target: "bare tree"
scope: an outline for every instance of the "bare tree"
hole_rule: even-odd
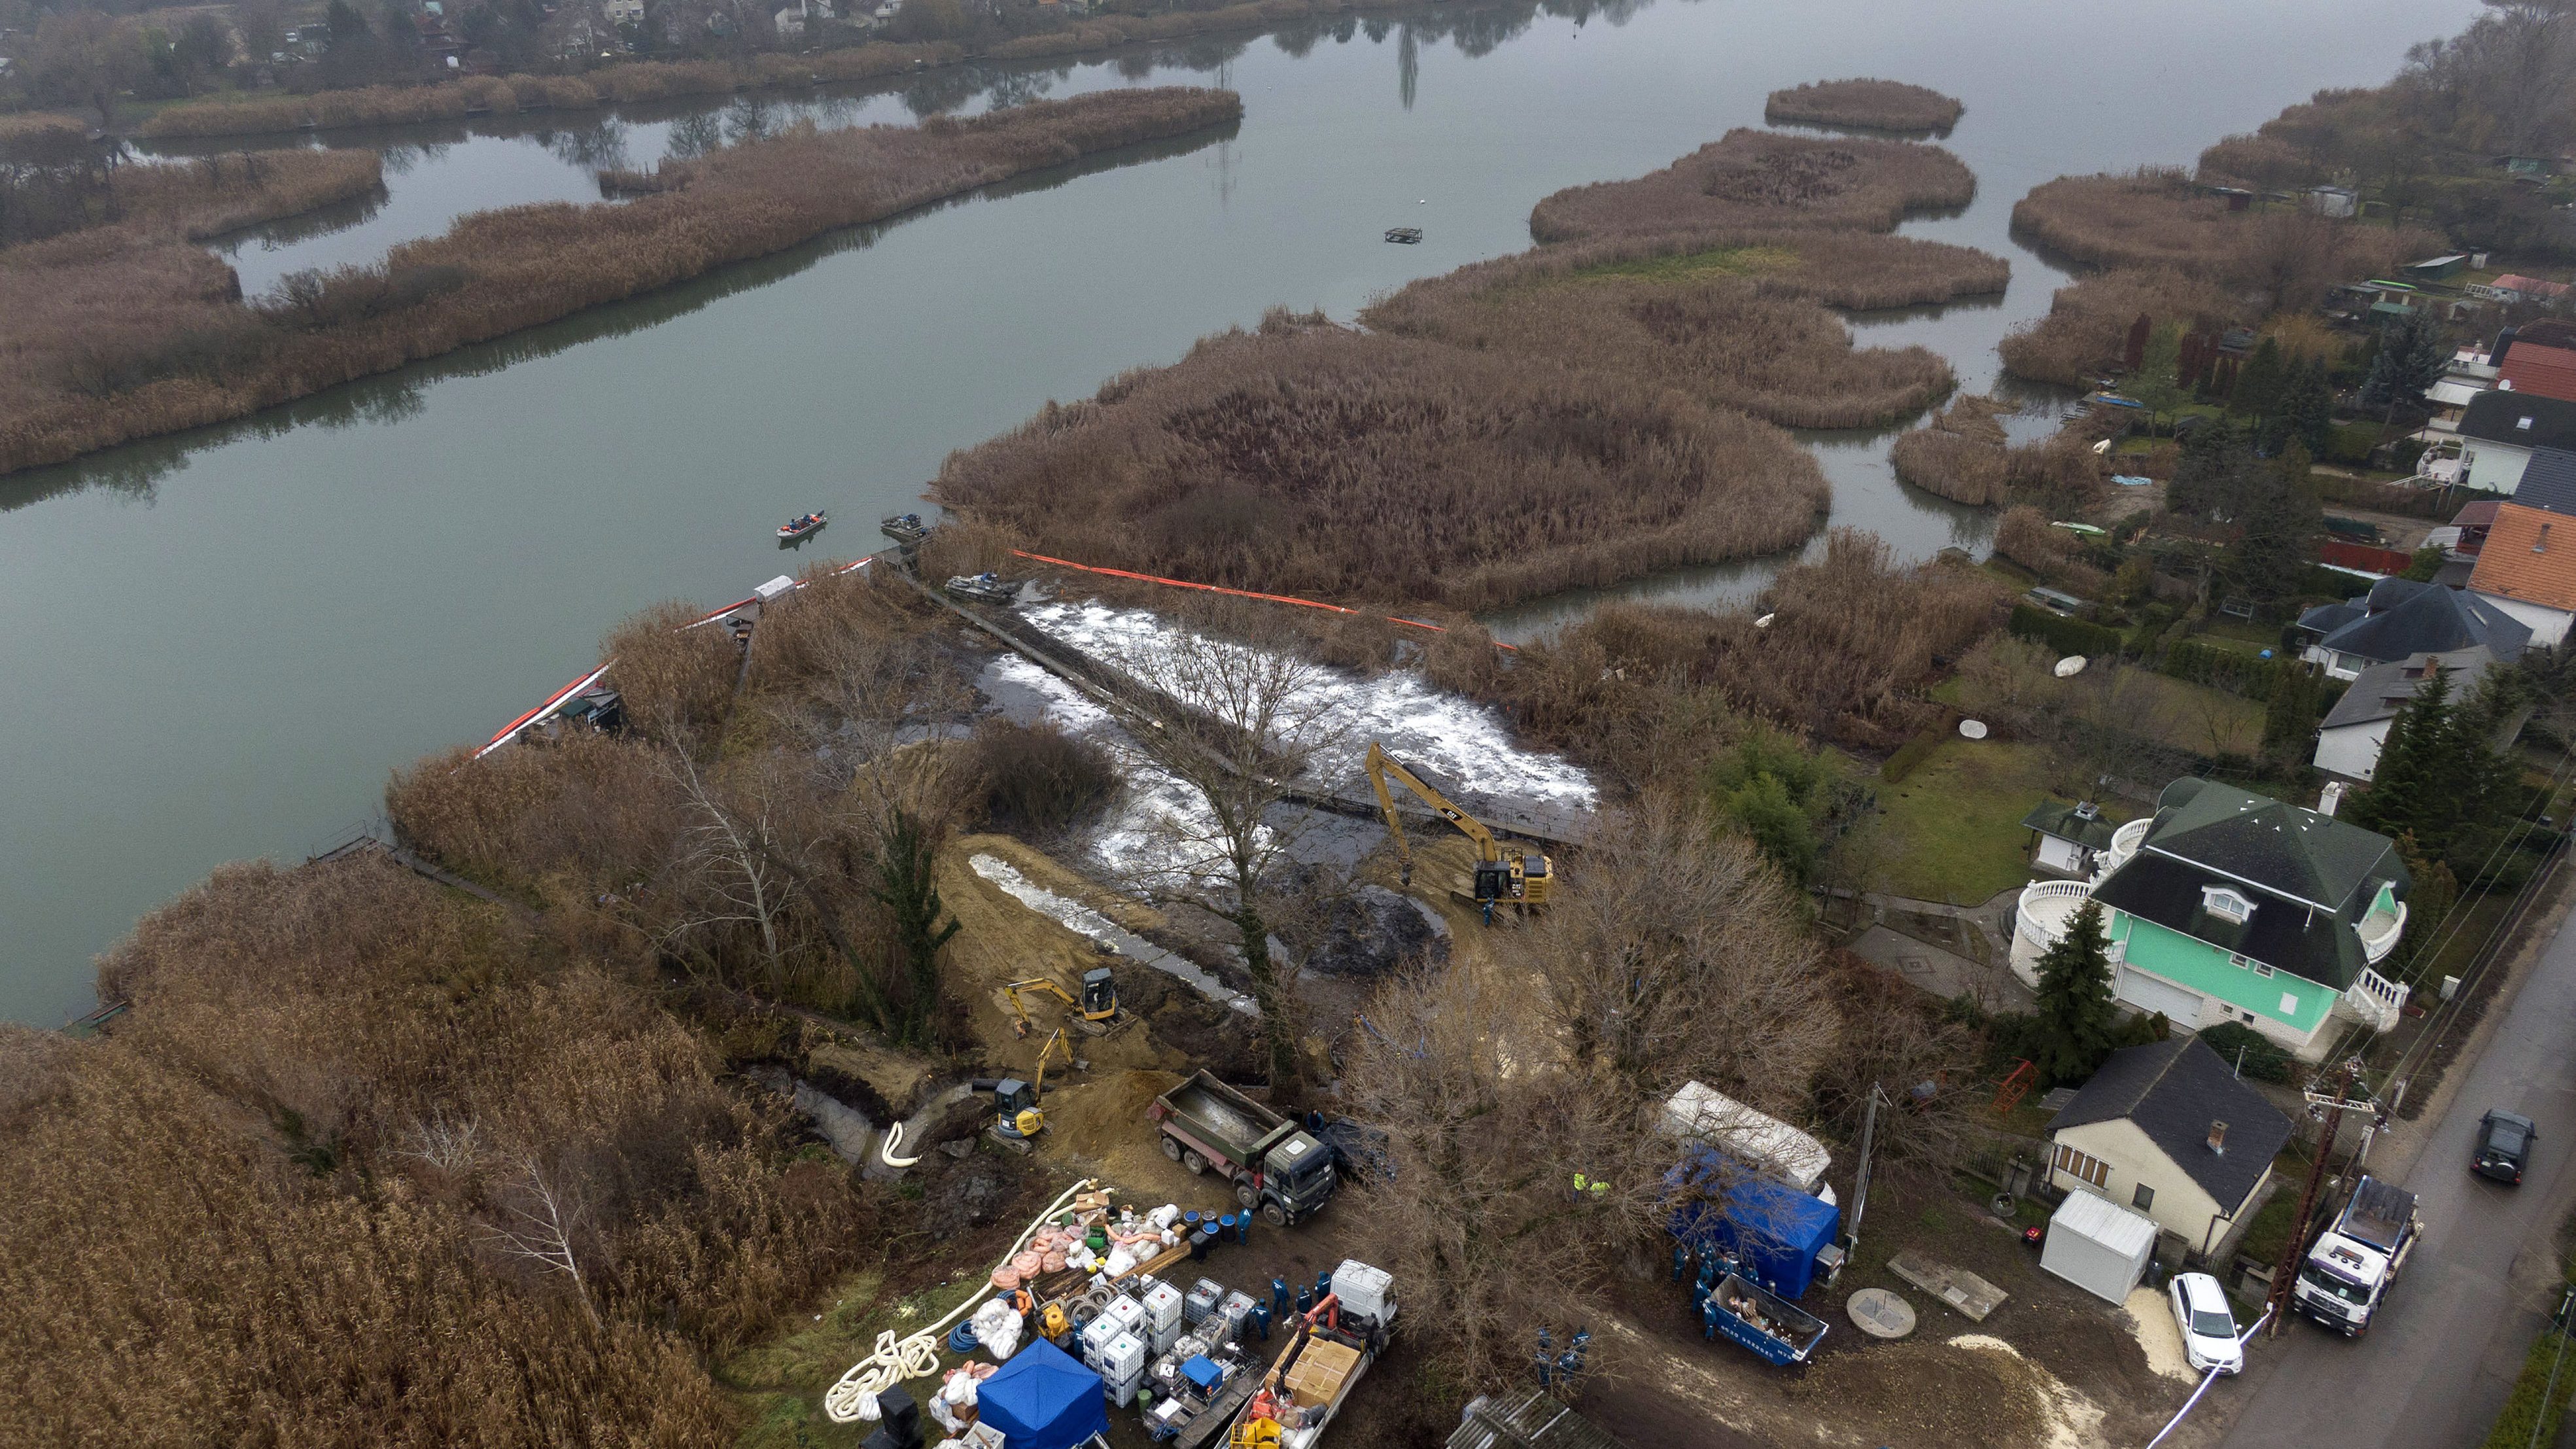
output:
[[[492,1230],[491,1243],[507,1256],[525,1259],[567,1276],[595,1330],[602,1324],[587,1290],[573,1237],[586,1224],[587,1204],[575,1190],[557,1184],[533,1157],[523,1161],[523,1174],[505,1202],[506,1219]]]
[[[1135,868],[1136,885],[1151,895],[1195,903],[1232,923],[1260,1012],[1273,1084],[1286,1089],[1298,1079],[1295,1030],[1285,979],[1272,956],[1264,895],[1302,830],[1303,816],[1278,809],[1295,781],[1341,738],[1326,670],[1287,647],[1270,648],[1246,642],[1257,617],[1238,612],[1221,616],[1229,635],[1170,627],[1116,654],[1111,661],[1152,693],[1126,733],[1134,751],[1187,789],[1190,808],[1162,812],[1158,857]]]
[[[781,865],[768,790],[754,790],[746,801],[721,797],[685,751],[671,749],[662,756],[663,767],[682,792],[692,823],[685,829],[678,869],[688,906],[663,930],[663,945],[672,946],[725,925],[746,925],[756,928],[772,991],[783,983],[787,974],[780,936],[780,922],[790,903],[790,878]],[[709,959],[701,946],[700,960]]]
[[[1612,818],[1578,858],[1566,864],[1552,913],[1526,936],[1526,960],[1538,975],[1546,1011],[1577,1076],[1638,1104],[1660,1100],[1694,1078],[1757,1104],[1795,1113],[1806,1101],[1808,1081],[1834,1041],[1834,1020],[1813,971],[1814,953],[1795,894],[1745,840],[1721,837],[1687,803],[1652,800]]]
[[[479,1120],[471,1116],[453,1116],[441,1105],[428,1119],[415,1121],[406,1133],[405,1146],[395,1152],[396,1156],[414,1158],[451,1177],[470,1173],[480,1160],[486,1147]]]

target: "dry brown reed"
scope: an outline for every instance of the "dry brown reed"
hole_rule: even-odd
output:
[[[396,248],[383,267],[351,270],[323,280],[316,309],[251,311],[207,293],[204,255],[112,228],[87,248],[70,238],[0,251],[0,309],[13,321],[12,351],[0,361],[0,472],[53,462],[142,436],[216,422],[787,248],[832,228],[871,221],[1029,170],[1127,144],[1188,133],[1239,118],[1241,101],[1230,92],[1140,88],[1030,104],[964,120],[822,133],[808,126],[688,162],[688,189],[620,205],[547,204],[471,214],[442,236]]]
[[[1687,771],[1706,761],[1706,742],[1728,728],[1710,718],[1711,707],[1750,715],[1791,730],[1865,749],[1891,749],[1939,712],[1922,693],[1941,662],[1954,657],[1995,625],[2007,590],[1988,575],[1942,562],[1900,567],[1882,540],[1857,530],[1836,528],[1820,561],[1786,567],[1752,607],[1717,614],[1666,606],[1606,605],[1550,642],[1524,646],[1508,670],[1434,652],[1435,677],[1493,700],[1535,736],[1641,781],[1668,777],[1676,758]]]
[[[2039,575],[2044,581],[2067,584],[2081,594],[2098,594],[2108,583],[2106,574],[2081,558],[2082,546],[2071,532],[2052,526],[2049,514],[2036,507],[2025,505],[2009,509],[1998,523],[1993,552]]]
[[[1891,448],[1891,464],[1900,481],[1972,507],[1999,504],[2009,496],[2006,449],[1996,444],[1981,441],[1935,425],[1901,434]]]
[[[1388,336],[1299,329],[1206,338],[1179,365],[1115,378],[1094,401],[1050,407],[1020,429],[948,459],[934,488],[944,506],[1025,537],[1038,552],[1238,587],[1356,599],[1437,600],[1467,609],[1689,564],[1775,551],[1805,537],[1827,497],[1818,467],[1787,435],[1755,421],[1595,376]]]
[[[626,980],[534,951],[505,913],[365,859],[285,871],[232,866],[146,920],[102,965],[102,987],[136,1003],[115,1034],[48,1063],[45,1087],[0,1124],[0,1164],[13,1188],[0,1202],[0,1352],[18,1371],[0,1406],[0,1439],[13,1443],[190,1442],[397,1445],[717,1442],[734,1432],[734,1413],[704,1368],[852,1262],[864,1217],[842,1175],[782,1162],[771,1121],[717,1084],[709,1050]],[[554,1192],[581,1281],[510,1255],[501,1234],[529,1226],[538,1187]]]
[[[2036,187],[2014,206],[2013,228],[2080,261],[2111,269],[2170,269],[2232,287],[2263,290],[2273,310],[2297,310],[2314,304],[2328,285],[2383,271],[2398,262],[2440,250],[2444,241],[2437,232],[2333,221],[2291,206],[2232,213],[2223,198],[2201,194],[2178,168],[2143,168],[2131,174],[2062,177]]]
[[[1531,233],[1542,244],[1663,232],[1763,228],[1852,228],[1884,231],[1915,210],[1963,206],[1974,197],[1975,177],[1954,155],[1938,147],[1902,141],[1871,139],[1822,140],[1739,128],[1660,171],[1635,179],[1569,188],[1543,199],[1531,213]]]
[[[1644,387],[1670,386],[1707,405],[1737,409],[1785,427],[1856,428],[1908,417],[1937,400],[1955,384],[1947,362],[1926,348],[1856,349],[1847,325],[1816,303],[1764,295],[1760,282],[1712,267],[1696,272],[1684,266],[1566,270],[1552,252],[1544,251],[1419,282],[1369,308],[1361,320],[1376,330],[1535,361],[1550,360]]]
[[[2144,314],[2157,324],[2179,323],[2188,329],[2226,328],[2251,320],[2247,305],[2221,285],[2172,270],[2119,270],[2081,279],[2056,291],[2049,313],[2036,323],[2010,331],[1997,346],[2007,371],[2019,377],[2082,389],[2121,365],[2126,337],[2136,318]]]
[[[372,193],[381,186],[381,157],[374,151],[354,149],[294,149],[213,155],[186,162],[120,166],[111,187],[122,221],[132,226],[175,230],[190,241],[203,241],[244,228]]]
[[[1769,93],[1764,118],[1771,123],[1866,128],[1896,131],[1933,131],[1951,128],[1965,111],[1960,101],[1928,88],[1874,77],[1803,84]]]
[[[26,112],[14,114],[0,114],[0,145],[16,145],[40,138],[50,140],[71,140],[87,136],[91,128],[88,122],[77,116],[62,113]]]

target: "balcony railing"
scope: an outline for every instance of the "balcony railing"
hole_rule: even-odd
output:
[[[2097,881],[2111,873],[2136,855],[2153,823],[2153,817],[2149,816],[2126,823],[2115,831],[2109,848],[2100,858],[2095,877]]]
[[[2386,958],[2395,947],[2403,932],[2407,918],[2407,907],[2401,901],[2391,913],[2373,911],[2357,924],[2356,929],[2367,961],[2374,966]]]
[[[2396,1025],[2411,992],[2409,986],[2391,981],[2365,966],[2344,994],[2344,1000],[2358,1018],[2378,1032],[2388,1031]]]
[[[2024,938],[2043,950],[2057,943],[2084,900],[2089,897],[2092,887],[2086,882],[2053,880],[2032,882],[2024,888],[2016,907],[2017,929]]]

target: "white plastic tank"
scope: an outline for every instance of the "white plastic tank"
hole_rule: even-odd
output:
[[[1086,1326],[1081,1335],[1082,1361],[1096,1372],[1100,1370],[1106,1350],[1110,1344],[1127,1331],[1125,1326],[1105,1315]]]
[[[1119,1331],[1137,1331],[1146,1321],[1146,1308],[1136,1300],[1122,1296],[1112,1300],[1103,1313],[1101,1321],[1114,1323]]]
[[[1145,1321],[1155,1332],[1176,1331],[1183,1321],[1183,1293],[1169,1283],[1158,1283],[1144,1294],[1142,1301],[1145,1312]]]
[[[1104,1379],[1113,1382],[1124,1380],[1132,1382],[1141,1379],[1144,1374],[1149,1355],[1145,1341],[1132,1332],[1120,1334],[1104,1348],[1099,1371]]]

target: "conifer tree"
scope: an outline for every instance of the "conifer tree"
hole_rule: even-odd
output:
[[[2063,937],[2045,952],[2037,965],[2037,1029],[2033,1060],[2042,1079],[2051,1084],[2082,1079],[2092,1072],[2118,1039],[2118,1008],[2113,993],[2107,936],[2100,904],[2088,899],[2076,914]]]

